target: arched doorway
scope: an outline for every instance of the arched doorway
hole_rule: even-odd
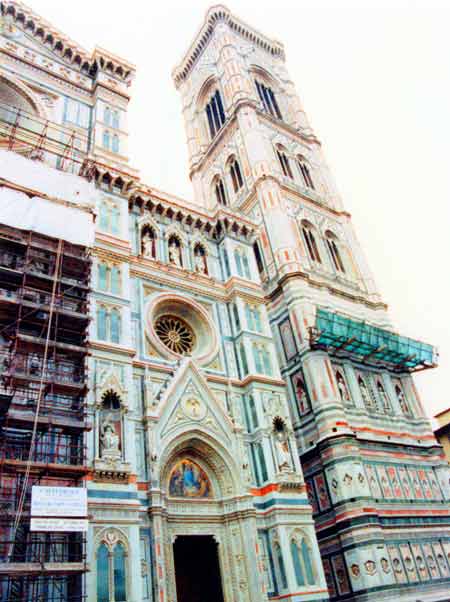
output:
[[[213,536],[207,535],[187,535],[177,537],[173,547],[177,602],[202,602],[206,600],[214,600],[214,602],[223,602],[222,579],[220,569],[218,545]]]
[[[255,512],[251,497],[244,488],[239,471],[231,454],[208,434],[192,431],[182,435],[169,445],[161,459],[160,488],[155,488],[150,511],[154,526],[157,568],[156,573],[160,579],[160,587],[167,592],[167,600],[181,602],[202,602],[207,599],[222,602],[234,602],[238,600],[265,600],[261,578],[253,571],[258,562],[256,548],[257,533]],[[158,559],[158,549],[162,555]]]

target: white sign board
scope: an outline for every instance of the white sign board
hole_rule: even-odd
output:
[[[84,519],[56,518],[31,518],[30,525],[30,531],[47,531],[56,532],[60,531],[69,532],[88,532],[88,520]]]
[[[87,489],[83,488],[69,487],[58,487],[32,486],[31,513],[32,517],[87,517]]]

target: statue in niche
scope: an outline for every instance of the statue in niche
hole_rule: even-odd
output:
[[[121,401],[118,395],[113,390],[109,390],[102,396],[102,409],[100,418],[101,422],[100,433],[101,455],[102,459],[118,460],[121,456],[121,414],[120,416]]]
[[[275,417],[273,423],[274,427],[275,439],[278,462],[278,467],[280,471],[288,471],[292,469],[292,464],[287,431],[283,420],[279,417]]]
[[[206,253],[201,245],[196,245],[194,252],[194,266],[196,272],[204,274],[208,274],[206,257]]]
[[[120,443],[119,436],[116,431],[114,425],[108,417],[102,425],[101,431],[101,439],[102,449],[101,458],[107,458],[116,459],[120,458],[120,451],[119,447]]]
[[[396,386],[395,389],[397,396],[398,401],[401,409],[404,414],[408,414],[409,410],[408,406],[406,402],[405,396],[403,392],[399,386]]]
[[[336,379],[340,396],[341,400],[345,403],[349,403],[350,402],[350,398],[346,383],[345,382],[344,378],[341,372],[337,371],[336,374]]]
[[[181,247],[179,241],[174,237],[172,237],[169,243],[169,261],[174,265],[181,268],[182,266],[182,260]]]
[[[383,404],[383,408],[385,411],[389,411],[391,409],[390,402],[387,396],[387,394],[381,382],[377,381],[377,389]]]
[[[359,376],[358,382],[361,394],[364,404],[367,408],[371,408],[373,405],[371,397],[366,384],[364,380],[360,377]]]
[[[142,238],[142,252],[144,257],[154,259],[156,258],[156,239],[154,234],[152,230],[148,229],[145,233]]]

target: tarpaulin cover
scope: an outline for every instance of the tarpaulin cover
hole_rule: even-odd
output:
[[[13,189],[6,184],[0,187],[0,223],[23,230],[30,230],[53,238],[62,239],[71,243],[91,247],[95,241],[94,213],[85,209],[95,206],[97,191],[94,186],[78,176],[58,171],[41,163],[37,163],[9,151],[0,150],[0,177],[19,186],[65,201],[73,206],[67,205],[37,196],[30,197],[26,194]]]

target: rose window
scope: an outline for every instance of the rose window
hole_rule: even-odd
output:
[[[194,347],[195,339],[194,333],[190,326],[183,320],[177,316],[169,315],[163,315],[156,320],[155,327],[155,332],[164,345],[172,352],[182,355],[190,355]]]

